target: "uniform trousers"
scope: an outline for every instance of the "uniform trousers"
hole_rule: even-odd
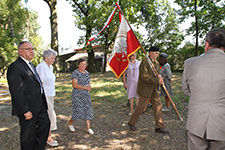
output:
[[[225,150],[225,141],[209,140],[206,139],[206,133],[203,138],[197,136],[188,131],[187,133],[188,137],[188,150]]]
[[[155,123],[155,127],[158,128],[164,128],[164,126],[162,116],[162,104],[160,100],[159,96],[155,97],[150,97],[152,98],[146,97],[144,97],[140,96],[139,100],[139,104],[137,108],[135,110],[130,119],[128,123],[131,125],[135,126],[136,123],[142,113],[143,113],[147,106],[150,98],[151,100],[152,106],[154,114]]]

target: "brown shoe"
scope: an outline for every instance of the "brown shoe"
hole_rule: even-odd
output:
[[[137,129],[134,125],[130,125],[128,122],[128,126],[129,126],[131,131],[137,131]]]
[[[164,128],[156,128],[155,131],[157,133],[165,134],[169,134],[169,131]]]

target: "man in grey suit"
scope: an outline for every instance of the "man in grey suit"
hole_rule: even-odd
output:
[[[205,41],[205,54],[200,56],[187,59],[184,63],[184,69],[182,81],[182,87],[183,91],[186,95],[190,96],[189,105],[188,115],[186,128],[188,131],[188,150],[225,150],[225,52],[225,30],[221,29],[211,30],[206,36]]]

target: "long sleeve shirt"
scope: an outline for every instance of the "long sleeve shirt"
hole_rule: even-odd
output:
[[[37,65],[36,69],[40,77],[43,84],[44,89],[46,97],[47,96],[55,96],[55,76],[53,72],[53,68],[51,64],[49,67],[45,61],[41,62],[41,63]]]

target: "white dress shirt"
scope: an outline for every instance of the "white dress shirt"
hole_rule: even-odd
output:
[[[23,59],[32,71],[35,75],[35,70],[33,68],[30,64],[30,61],[27,60],[21,56],[19,57],[22,59]],[[42,85],[39,86],[41,86],[41,93],[43,93]],[[39,78],[38,80],[40,84],[41,84]],[[37,77],[36,76],[36,78],[37,78]]]
[[[55,76],[53,72],[53,68],[51,64],[49,67],[45,61],[44,61],[42,62],[41,63],[37,65],[36,69],[40,77],[42,82],[43,82],[43,85],[46,97],[47,96],[55,96]]]
[[[26,63],[32,71],[34,74],[34,71],[32,67],[29,63],[30,61],[27,60],[21,56],[19,57],[22,58]]]

